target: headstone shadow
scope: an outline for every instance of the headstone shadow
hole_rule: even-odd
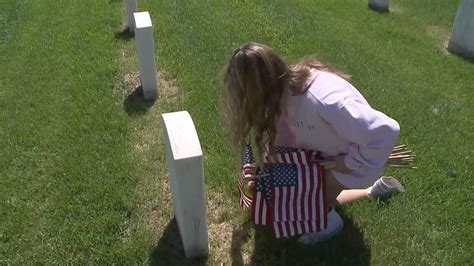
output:
[[[122,29],[122,30],[115,33],[114,35],[117,40],[120,40],[127,41],[133,38],[134,37],[134,33],[132,32],[128,26],[127,26]]]
[[[344,228],[338,235],[326,241],[310,246],[299,244],[296,237],[288,239],[274,239],[271,234],[268,228],[264,226],[256,226],[255,231],[254,248],[250,258],[250,262],[245,262],[241,252],[241,247],[247,240],[241,236],[246,234],[234,231],[232,242],[232,255],[233,265],[242,265],[250,263],[250,265],[370,265],[370,249],[365,242],[363,234],[351,218],[347,217],[341,209],[339,212],[344,221]],[[248,228],[253,225],[249,220],[248,224],[244,223],[238,230],[243,230],[248,232]]]
[[[126,112],[129,116],[132,116],[141,115],[147,112],[149,108],[153,105],[155,101],[149,101],[145,100],[143,93],[143,90],[141,86],[139,86],[131,93],[125,98],[124,103],[124,108]]]
[[[469,58],[465,56],[467,55],[458,52],[456,51],[450,51],[448,49],[448,52],[450,52],[450,53],[458,58],[462,61],[469,63],[474,64],[474,54],[470,56],[473,58]]]
[[[390,11],[389,12],[390,1],[388,0],[369,0],[368,3],[368,7],[373,10],[380,13],[389,13]]]
[[[177,223],[174,217],[168,224],[161,237],[157,245],[153,249],[150,256],[150,265],[206,265],[207,257],[193,258],[186,258],[183,246],[181,240]]]
[[[390,12],[390,10],[382,9],[377,7],[371,6],[369,4],[368,8],[373,11],[381,14],[389,14]]]
[[[242,253],[242,246],[248,241],[250,234],[249,236],[250,227],[254,225],[250,221],[246,221],[238,228],[234,229],[232,233],[231,246],[231,253],[232,265],[243,265],[245,264],[244,259]]]

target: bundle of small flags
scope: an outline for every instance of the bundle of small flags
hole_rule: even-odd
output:
[[[394,147],[394,148],[388,160],[385,165],[387,166],[401,168],[413,169],[417,169],[417,167],[413,166],[412,163],[414,162],[415,156],[412,152],[413,151],[407,150],[407,149],[405,145],[401,145]]]
[[[250,145],[245,148],[242,168],[239,178],[240,205],[244,208],[252,207],[252,219],[255,224],[268,225],[276,238],[287,237],[323,230],[327,225],[327,206],[325,198],[324,169],[314,158],[320,156],[317,152],[286,147],[275,147],[275,156],[264,158],[265,167],[255,167],[255,162]],[[257,176],[253,190],[253,198],[248,197],[244,192],[243,185],[253,175]]]
[[[406,145],[398,145],[400,146],[395,146],[385,164],[386,167],[391,167],[411,169],[418,169],[414,166],[411,164],[414,162],[415,156],[410,150],[407,150]],[[325,167],[325,169],[331,169],[335,167],[335,160],[330,158],[323,160],[319,160],[319,163]]]
[[[256,167],[251,145],[247,145],[244,151],[241,171],[239,177],[238,188],[240,195],[240,205],[245,209],[252,207],[252,219],[255,224],[268,225],[276,238],[287,237],[323,230],[327,225],[327,207],[325,192],[325,186],[324,169],[332,169],[335,165],[335,161],[330,159],[322,160],[319,152],[288,147],[276,146],[274,156],[264,158],[265,167]],[[412,152],[406,149],[405,145],[395,146],[385,165],[388,166],[415,169],[411,164],[415,158]],[[244,183],[251,180],[255,180],[251,198],[244,193]]]

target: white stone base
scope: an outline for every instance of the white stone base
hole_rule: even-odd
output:
[[[370,8],[382,11],[389,11],[389,0],[369,0],[368,3],[368,4]]]
[[[457,13],[454,24],[450,40],[448,46],[448,50],[463,57],[468,58],[474,58],[474,0],[462,0]]]

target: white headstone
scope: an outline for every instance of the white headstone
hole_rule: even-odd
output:
[[[453,28],[450,40],[448,46],[448,50],[452,52],[460,55],[466,58],[474,58],[474,0],[462,0],[458,9]]]
[[[209,253],[208,238],[208,232],[204,191],[204,182],[203,159],[200,143],[192,119],[187,111],[161,114],[164,127],[164,135],[168,168],[170,180],[175,216],[184,248],[186,257],[205,256]]]
[[[382,11],[389,11],[389,0],[369,0],[368,4],[370,8]]]
[[[134,33],[135,29],[135,23],[133,15],[137,10],[137,4],[136,0],[125,0],[125,5],[127,14],[128,26],[130,32],[133,33]]]
[[[157,73],[155,59],[155,54],[152,23],[150,16],[148,12],[138,12],[134,14],[135,26],[135,34],[137,54],[140,76],[141,85],[142,87],[145,100],[152,100],[156,99],[157,93]]]

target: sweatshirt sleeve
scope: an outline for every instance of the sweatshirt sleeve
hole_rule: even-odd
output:
[[[399,135],[399,124],[393,119],[381,112],[371,108],[369,105],[359,102],[352,98],[347,98],[342,101],[338,101],[327,104],[321,103],[320,116],[335,129],[338,134],[350,141],[348,154],[344,158],[346,166],[350,169],[355,170],[361,170],[367,167],[374,168],[383,167],[391,153],[395,145]]]

